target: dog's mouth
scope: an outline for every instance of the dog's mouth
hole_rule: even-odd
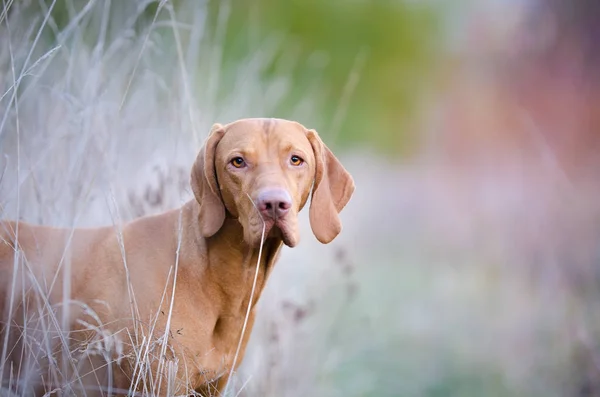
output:
[[[265,220],[265,238],[278,238],[282,240],[285,245],[292,247],[296,245],[296,239],[294,234],[285,220],[281,219],[275,220]]]

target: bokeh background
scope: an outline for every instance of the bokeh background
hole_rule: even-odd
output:
[[[189,198],[189,168],[211,125],[246,117],[288,117],[316,129],[355,177],[357,193],[342,214],[344,233],[330,245],[322,246],[311,236],[306,213],[302,218],[302,244],[293,250],[286,249],[261,300],[261,309],[243,365],[234,380],[231,396],[600,396],[600,279],[599,80],[600,6],[593,0],[454,0],[154,1],[138,0],[2,0],[0,12],[0,216],[59,226],[104,225],[176,207]]]

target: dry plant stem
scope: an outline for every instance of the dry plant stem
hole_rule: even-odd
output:
[[[251,374],[248,378],[242,385],[236,394],[235,397],[238,397],[242,392],[245,388],[252,378]]]
[[[144,364],[147,360],[150,352],[152,337],[154,333],[159,314],[167,292],[168,286],[168,282],[174,269],[170,268],[167,277],[167,281],[164,288],[154,320],[147,336],[143,336],[142,344],[139,350],[139,353],[136,352],[136,357],[133,380],[135,380],[132,384],[132,391],[137,390],[140,381],[143,381],[144,368]]]
[[[225,388],[223,392],[223,396],[226,396],[234,369],[240,352],[250,313],[253,299],[255,292],[262,254],[264,244],[266,227],[264,220],[263,221],[263,225],[261,237],[261,243],[259,248],[259,252],[252,287],[249,299],[246,313],[241,333],[234,357],[230,370]],[[258,211],[258,209],[248,194],[248,197],[256,210]]]
[[[195,144],[199,143],[197,140],[198,134],[194,114],[194,107],[192,105],[192,99],[187,69],[185,64],[181,42],[178,29],[176,27],[173,6],[170,4],[166,7],[173,23],[173,33],[175,40],[179,64],[185,96],[185,102],[190,123],[190,126],[192,130],[194,139],[196,140]]]
[[[142,46],[140,50],[129,79],[128,80],[126,88],[119,107],[119,114],[122,110],[124,105],[131,87],[132,83],[140,62],[144,51],[147,45],[148,40],[160,12],[166,1],[161,1],[157,8],[154,16],[147,33],[144,37],[142,44]]]
[[[335,141],[339,133],[341,125],[345,118],[350,102],[353,97],[354,92],[360,80],[361,74],[367,59],[368,53],[368,48],[363,46],[360,51],[356,56],[353,67],[349,74],[343,89],[341,99],[335,112],[332,124],[330,129],[331,133],[331,140]]]
[[[218,83],[221,77],[222,55],[223,49],[225,42],[226,30],[231,8],[230,1],[221,1],[217,17],[217,22],[215,34],[215,41],[210,50],[210,62],[208,75],[212,77],[212,78],[208,80],[207,95],[208,100],[216,104],[217,100]],[[211,111],[215,112],[212,108]]]
[[[176,288],[176,282],[177,278],[181,244],[182,236],[182,217],[183,207],[180,208],[178,220],[178,241],[174,266],[173,285],[171,294],[171,298],[169,310],[167,317],[167,322],[165,328],[165,333],[163,337],[163,342],[161,348],[160,359],[157,373],[158,379],[158,386],[155,390],[161,390],[160,387],[162,383],[162,371],[165,361],[165,357],[171,322]]]
[[[15,0],[9,0],[8,2],[8,4],[6,0],[2,3],[4,3],[4,5],[2,13],[0,15],[0,23],[7,17],[8,13],[8,8],[9,10],[11,6],[14,1]]]
[[[17,94],[21,79],[25,72],[30,61],[35,48],[41,36],[42,32],[48,21],[51,12],[55,5],[57,0],[54,0],[45,16],[43,21],[39,29],[32,45],[23,65],[19,78],[17,80],[14,71],[14,60],[12,57],[12,50],[11,53],[11,60],[13,71],[13,81],[14,85],[13,92],[10,99],[8,104],[7,109],[0,123],[0,135],[1,137],[4,127],[4,126],[10,112],[8,110],[13,102],[15,103],[15,110],[16,108],[16,102]],[[5,20],[8,28],[8,17],[6,17]],[[9,11],[5,10],[6,14]]]
[[[115,207],[117,218],[117,222],[115,222],[116,235],[119,245],[123,261],[124,269],[126,273],[127,283],[131,309],[132,313],[132,318],[134,321],[134,330],[136,337],[138,334],[137,321],[135,320],[139,319],[139,310],[133,289],[133,286],[131,282],[131,277],[127,263],[125,245],[122,229],[121,222],[120,224],[121,219],[116,202],[114,195],[111,190],[111,198]]]
[[[12,285],[10,297],[9,315],[7,320],[7,324],[12,323],[12,312],[14,301],[14,295],[19,256],[19,249],[17,244],[14,249],[13,266],[13,270]],[[6,355],[8,347],[9,332],[5,332],[5,338],[4,336],[3,346],[0,358],[0,376],[4,377],[4,368],[6,359]],[[5,20],[9,37],[8,42],[9,52],[11,60],[11,67],[13,79],[13,83],[14,85],[16,80],[14,60],[10,35],[10,27],[7,17]],[[17,215],[20,211],[20,200],[19,195],[20,189],[17,192]],[[18,241],[19,222],[17,217],[15,236],[16,235],[16,241]],[[18,134],[17,143],[17,162],[19,162],[19,155],[20,151],[19,144],[19,136]],[[18,125],[18,108],[15,104],[15,108],[17,112],[17,133],[19,132]],[[19,172],[19,164],[17,164],[17,180],[18,182],[20,177]],[[4,2],[4,14],[8,13],[6,2]],[[5,115],[5,118],[8,113],[8,108]],[[1,126],[0,128],[0,134],[1,132]]]

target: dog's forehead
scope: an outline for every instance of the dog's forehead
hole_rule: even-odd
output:
[[[250,119],[242,119],[229,124],[224,127],[229,132],[236,132],[244,134],[260,134],[260,133],[269,135],[271,133],[275,134],[288,133],[305,133],[306,129],[300,124],[296,122],[288,120],[273,118],[252,118]]]
[[[300,124],[296,122],[281,119],[259,118],[253,119],[242,119],[225,126],[226,133],[222,139],[222,143],[226,146],[245,146],[249,145],[254,146],[267,143],[274,144],[296,144],[302,146],[309,144],[306,134],[306,129]]]

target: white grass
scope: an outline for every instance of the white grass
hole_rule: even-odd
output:
[[[265,236],[266,225],[263,221],[259,252],[251,290],[249,297],[248,304],[246,312],[237,347],[235,351],[234,356],[228,376],[231,380],[233,377],[234,371],[237,367],[239,355],[243,344],[244,336],[247,331],[247,323],[251,313],[252,303],[254,300],[255,291],[259,273]],[[223,392],[224,395],[227,395],[231,382],[228,382]]]
[[[0,146],[5,157],[0,188],[0,217],[68,227],[113,224],[121,245],[123,264],[128,272],[120,225],[125,220],[179,206],[189,197],[189,169],[212,122],[228,122],[236,118],[269,114],[276,101],[256,101],[268,92],[271,98],[281,95],[286,86],[278,76],[273,82],[264,82],[260,70],[269,63],[273,53],[268,47],[257,49],[240,74],[228,99],[217,101],[221,70],[223,26],[227,21],[227,4],[221,8],[216,41],[205,41],[206,11],[194,1],[183,4],[177,14],[169,2],[160,1],[151,20],[144,22],[142,12],[151,2],[130,3],[54,1],[47,6],[33,2],[14,3],[4,1],[0,30],[0,67],[7,72],[0,75]],[[33,301],[41,300],[37,320],[29,318],[23,331],[24,353],[34,358],[15,371],[35,371],[37,360],[44,357],[57,361],[50,366],[56,391],[77,387],[76,394],[86,392],[80,379],[87,375],[85,361],[97,355],[109,362],[133,359],[135,367],[134,388],[152,396],[166,383],[170,395],[178,395],[183,390],[171,381],[179,363],[167,360],[169,325],[163,330],[155,329],[156,315],[147,328],[141,326],[134,291],[129,289],[132,314],[137,327],[132,335],[106,333],[97,315],[86,306],[70,301],[69,282],[62,283],[64,303],[59,310],[50,306],[46,294],[57,280],[47,286],[35,285],[36,279],[28,268],[26,260],[16,249],[13,287],[22,282],[34,283]],[[78,324],[97,334],[84,351],[70,351],[67,321],[73,306],[79,306],[83,316]],[[51,12],[57,3],[67,8],[70,17],[65,27],[59,27]],[[172,308],[177,268],[177,258],[170,273],[172,285],[165,285],[163,300],[168,297]],[[50,333],[61,338],[58,356],[49,343]],[[152,380],[150,369],[155,355],[159,356],[158,377]],[[2,342],[2,366],[11,347],[7,336]],[[135,346],[134,357],[123,357],[123,343]],[[64,276],[69,274],[70,258],[66,257],[59,263]],[[2,390],[7,390],[14,381],[13,377],[2,380]],[[97,34],[91,46],[87,44],[90,34]],[[24,295],[11,298],[25,300]]]

